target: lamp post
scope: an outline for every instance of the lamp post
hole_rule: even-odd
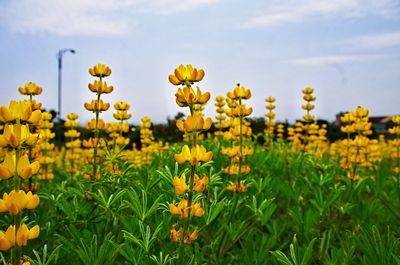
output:
[[[75,53],[76,51],[72,49],[66,48],[67,49],[62,49],[58,51],[57,55],[58,63],[58,112],[57,114],[58,120],[61,120],[61,99],[62,75],[62,58],[64,54],[68,52]]]

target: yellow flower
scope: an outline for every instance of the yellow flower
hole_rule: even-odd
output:
[[[5,147],[9,145],[10,146],[14,148],[18,146],[29,145],[35,145],[38,140],[38,134],[31,134],[29,130],[29,126],[27,125],[16,124],[14,125],[5,125],[3,135],[0,135],[0,147]]]
[[[18,246],[26,246],[27,244],[28,239],[34,239],[38,237],[40,232],[40,229],[38,225],[35,225],[33,228],[29,229],[28,228],[25,224],[22,224],[19,228],[17,232],[17,235],[16,242]]]
[[[83,140],[83,142],[82,143],[85,148],[94,148],[96,144],[96,138],[91,137],[87,140]],[[106,145],[105,140],[102,138],[98,138],[98,146],[101,147],[105,147]]]
[[[229,116],[236,117],[243,117],[251,115],[251,114],[253,111],[254,110],[250,107],[251,108],[245,108],[247,107],[243,104],[239,104],[241,105],[237,105],[235,108],[229,109],[226,110],[226,114]]]
[[[188,187],[186,183],[186,177],[184,173],[183,172],[180,178],[176,176],[175,176],[173,181],[174,187],[174,192],[177,194],[184,194],[188,189]]]
[[[199,162],[207,162],[211,160],[213,154],[211,151],[207,152],[204,146],[202,146],[196,145],[196,146],[191,148],[191,149],[186,145],[184,145],[180,154],[176,154],[174,155],[174,159],[180,164],[184,163],[187,161],[191,163],[192,165],[196,165]]]
[[[32,163],[31,164],[27,155],[24,155],[20,157],[17,167],[17,171],[20,178],[21,177],[23,179],[29,179],[30,177],[38,172],[40,168],[40,164],[39,161],[36,161]]]
[[[301,93],[306,94],[312,94],[314,91],[314,89],[310,87],[307,87],[301,91],[303,92]]]
[[[7,154],[4,159],[3,163],[1,164],[0,165],[0,178],[5,180],[10,178],[14,175],[15,167],[15,156],[11,154]]]
[[[79,126],[79,124],[77,120],[67,120],[66,122],[65,120],[64,126],[68,128],[74,128]]]
[[[201,206],[201,202],[199,201],[195,202],[197,203],[192,204],[191,209],[192,215],[197,216],[195,217],[200,217],[204,214],[204,210]]]
[[[215,99],[216,102],[215,105],[216,106],[220,107],[225,105],[225,98],[222,96],[217,96]]]
[[[400,126],[395,126],[393,127],[388,129],[388,132],[391,134],[400,134]]]
[[[229,148],[222,148],[221,153],[230,157],[234,157],[235,156],[239,157],[243,155],[243,156],[251,156],[254,152],[254,148],[250,147],[243,146],[242,149],[243,154],[240,151],[240,146],[238,145],[236,145]]]
[[[176,206],[173,204],[169,204],[170,213],[173,215],[179,215],[182,217],[180,218],[186,219],[188,216],[188,209],[189,211],[188,203],[186,199],[182,199],[179,203],[178,206]]]
[[[103,100],[99,99],[101,100],[92,100],[91,103],[89,103],[85,102],[84,106],[88,111],[97,112],[107,111],[109,109],[110,105],[109,103],[104,103]]]
[[[357,118],[361,119],[368,116],[369,114],[369,110],[367,109],[365,109],[359,106],[360,107],[357,107],[355,111],[353,113],[354,117]]]
[[[267,110],[271,111],[275,109],[276,108],[275,105],[271,104],[268,104],[266,107]]]
[[[42,103],[40,102],[36,102],[36,100],[32,100],[31,102],[31,106],[32,110],[40,110],[42,106]]]
[[[68,113],[66,117],[67,117],[68,120],[77,120],[79,117],[79,115],[75,113]]]
[[[0,212],[8,212],[12,215],[16,215],[20,213],[23,209],[27,209],[29,210],[34,209],[38,206],[39,202],[39,198],[37,194],[33,195],[31,191],[27,193],[21,190],[17,191],[17,192],[14,190],[9,193],[11,194],[4,193],[3,195],[3,199],[0,199]]]
[[[196,239],[197,239],[199,233],[200,232],[196,229],[191,235],[189,231],[188,230],[184,238],[184,242],[185,244],[189,244]]]
[[[271,119],[269,120],[273,120],[276,116],[274,112],[269,112],[265,114],[265,117]]]
[[[70,130],[69,130],[64,133],[65,137],[70,138],[78,138],[80,136],[80,132],[76,131],[78,130],[72,129]]]
[[[274,97],[270,96],[264,100],[269,103],[274,103],[276,99]]]
[[[202,80],[205,74],[204,70],[202,69],[197,69],[195,68],[190,64],[185,65],[181,64],[175,70],[173,75],[169,75],[169,81],[174,85],[189,85]]]
[[[40,130],[39,134],[39,138],[42,140],[46,140],[53,139],[55,137],[55,133],[50,130],[46,129],[44,130]]]
[[[48,165],[54,163],[55,159],[55,157],[43,156],[42,156],[38,158],[41,165]]]
[[[127,120],[131,118],[132,116],[132,114],[130,114],[126,111],[117,111],[117,113],[114,113],[113,116],[116,120]]]
[[[309,111],[313,109],[314,109],[315,106],[313,104],[309,103],[308,103],[304,105],[302,105],[302,109]]]
[[[122,111],[126,111],[130,109],[130,105],[126,102],[122,101],[119,101],[115,103],[114,106],[115,110]]]
[[[248,188],[245,186],[243,182],[242,183],[241,181],[239,186],[237,183],[232,184],[228,184],[226,188],[228,188],[226,189],[232,192],[240,192],[242,193],[247,192]]]
[[[26,100],[22,101],[17,101],[11,100],[13,101],[10,101],[9,107],[3,106],[0,107],[0,121],[7,122],[12,122],[18,120],[26,121],[26,122],[34,124],[37,124],[41,119],[42,114],[40,110],[36,110],[32,112],[32,107],[30,102]]]
[[[303,97],[304,100],[309,102],[317,100],[316,99],[316,97],[315,97],[310,94],[305,94]]]
[[[400,115],[396,116],[393,116],[392,118],[392,122],[397,125],[400,125]]]
[[[42,87],[39,86],[32,82],[28,82],[30,83],[26,83],[23,87],[19,87],[18,90],[22,95],[37,95],[41,94],[43,90]]]
[[[304,121],[309,122],[313,121],[315,120],[315,116],[310,114],[306,114],[302,116],[304,120]]]
[[[113,90],[113,86],[107,86],[107,83],[99,80],[95,80],[93,84],[91,83],[88,84],[88,86],[89,90],[95,93],[100,94],[108,94],[112,92]]]
[[[97,125],[97,129],[101,130],[105,130],[108,129],[108,124],[101,119],[98,119]],[[91,119],[86,125],[86,129],[91,130],[95,130],[96,126],[96,119]]]
[[[239,172],[239,165],[235,163],[223,169],[224,173],[225,173],[229,175],[237,175]],[[250,166],[246,165],[242,165],[241,168],[241,173],[244,175],[249,173],[250,171]]]
[[[175,226],[172,226],[170,229],[170,239],[174,242],[176,243],[179,242],[181,235],[181,229],[178,230],[178,232],[175,228]]]
[[[0,231],[0,250],[5,251],[9,250],[12,247],[16,244],[19,246],[26,246],[29,239],[34,239],[38,237],[40,232],[40,229],[38,225],[35,225],[33,228],[29,229],[28,228],[25,224],[22,224],[18,229],[17,233],[17,237],[15,239],[15,228],[13,225],[9,226],[6,232]]]
[[[199,193],[203,192],[205,188],[209,181],[208,177],[206,176],[200,179],[196,173],[195,178],[195,184],[193,188],[193,190]]]
[[[176,103],[181,107],[192,106],[195,104],[203,104],[207,103],[210,98],[210,93],[208,92],[202,94],[199,88],[197,86],[197,90],[195,93],[192,87],[184,87],[183,88],[179,88],[176,94],[175,93],[176,99]]]
[[[250,89],[247,89],[239,84],[236,84],[238,85],[234,88],[233,92],[229,91],[227,94],[227,96],[228,98],[233,100],[244,99],[248,99],[251,97],[251,93]]]
[[[100,78],[109,76],[112,73],[111,68],[110,68],[104,64],[98,64],[89,69],[89,73],[93,76],[96,77],[100,77]]]
[[[118,136],[116,139],[116,144],[121,145],[125,145],[129,144],[130,140],[129,138],[121,137],[123,136]]]
[[[0,230],[0,250],[2,251],[6,251],[13,247],[15,243],[15,231],[14,226],[9,226],[5,233],[4,232]]]
[[[187,132],[200,131],[209,130],[211,126],[212,122],[211,118],[204,119],[202,114],[198,113],[196,113],[192,115],[189,115],[185,121],[179,120],[177,120],[176,125],[181,132]]]

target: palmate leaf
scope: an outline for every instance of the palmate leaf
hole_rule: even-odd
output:
[[[46,243],[43,247],[43,249],[42,256],[40,256],[39,252],[35,250],[33,250],[33,252],[36,258],[36,260],[29,258],[31,264],[34,265],[47,265],[57,263],[58,255],[60,247],[62,247],[62,245],[59,245],[55,248],[52,251],[48,256],[47,251],[47,245]]]
[[[119,249],[114,246],[112,239],[112,233],[108,233],[100,243],[99,238],[96,234],[93,234],[86,230],[82,232],[77,229],[73,227],[68,228],[70,229],[66,229],[69,234],[68,238],[62,236],[58,236],[65,247],[66,251],[73,257],[77,258],[84,264],[100,265],[105,264],[112,264],[118,255]]]
[[[276,209],[276,205],[274,204],[273,203],[274,199],[265,199],[258,205],[257,199],[254,195],[251,203],[246,205],[253,213],[256,218],[261,224],[265,225],[268,221]]]
[[[124,200],[124,204],[126,204],[135,214],[143,223],[145,219],[152,214],[157,211],[159,205],[159,201],[161,200],[163,196],[162,195],[157,198],[150,206],[150,208],[148,205],[147,194],[145,190],[142,190],[142,198],[140,199],[134,188],[131,187],[127,192],[128,198],[128,200]]]
[[[166,183],[168,183],[172,188],[173,184],[173,180],[174,176],[178,176],[179,166],[177,162],[176,161],[174,169],[172,172],[168,165],[167,165],[162,169],[157,170],[157,172]],[[185,169],[184,172],[187,173],[188,169]]]
[[[151,232],[150,226],[146,225],[146,229],[143,224],[140,220],[139,223],[139,228],[141,236],[141,240],[130,232],[125,230],[121,231],[124,233],[124,238],[129,240],[136,244],[139,247],[145,252],[147,253],[149,252],[152,245],[157,238],[158,233],[160,232],[163,224],[162,222],[158,225],[153,234]]]
[[[160,252],[159,256],[153,255],[149,258],[154,261],[154,264],[159,265],[170,265],[174,264],[172,262],[174,258],[170,257],[170,256],[168,253],[164,258],[163,252]]]
[[[369,265],[377,264],[384,265],[398,264],[400,253],[400,248],[399,239],[395,238],[388,227],[382,236],[376,226],[372,226],[371,230],[367,231],[363,229],[362,233],[357,241],[358,248],[362,250],[362,264]]]
[[[313,247],[316,240],[316,238],[312,239],[309,243],[304,251],[298,246],[296,235],[295,235],[292,242],[289,247],[289,257],[281,251],[280,250],[274,251],[273,250],[272,255],[276,258],[279,263],[286,265],[306,265],[310,264],[310,261],[313,256],[313,251],[314,253]]]
[[[105,196],[101,190],[98,190],[98,196],[97,194],[93,194],[93,198],[104,208],[107,209],[111,209],[112,206],[119,201],[126,191],[123,189],[109,195],[111,196],[107,197],[106,194]]]
[[[227,204],[227,200],[225,197],[223,200],[218,202],[214,201],[209,207],[206,223],[208,225],[214,221],[225,208],[226,210]]]

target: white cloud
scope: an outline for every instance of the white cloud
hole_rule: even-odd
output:
[[[264,28],[283,24],[300,22],[304,20],[317,17],[342,16],[348,16],[352,17],[373,15],[389,17],[398,15],[399,7],[397,0],[291,0],[287,1],[279,1],[272,4],[261,13],[249,19],[242,24],[242,28]]]
[[[362,62],[379,59],[383,56],[381,55],[331,55],[329,56],[311,57],[289,60],[285,62],[291,64],[295,65],[314,66],[321,65],[338,64],[345,63],[358,62]]]
[[[182,12],[186,12],[212,4],[220,0],[189,0],[185,1],[173,0],[109,0],[105,1],[91,0],[70,0],[66,1],[54,0],[20,0],[18,1],[8,1],[0,7],[0,23],[14,31],[35,33],[44,32],[61,36],[81,35],[102,36],[117,36],[122,35],[134,29],[137,23],[133,18],[132,14],[140,12],[144,12],[159,15],[169,15]]]
[[[215,3],[220,0],[158,0],[152,1],[145,1],[145,3],[140,9],[141,11],[146,12],[162,15],[168,15],[195,10],[195,9],[210,5]]]
[[[398,32],[390,32],[360,36],[353,38],[347,42],[357,47],[367,48],[372,49],[379,49],[392,47],[396,46],[400,46],[400,31],[396,31]]]

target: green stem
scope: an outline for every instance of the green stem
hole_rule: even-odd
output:
[[[196,164],[192,165],[191,164],[188,196],[188,205],[187,203],[188,211],[188,216],[186,220],[183,220],[184,225],[180,239],[179,255],[178,257],[179,261],[178,264],[182,264],[183,263],[184,253],[184,238],[188,230],[190,224],[191,214],[191,207],[193,199],[193,194],[194,180],[196,168]],[[197,144],[197,138],[198,134],[195,130],[193,133],[192,143],[192,147],[195,148]],[[189,107],[191,115],[193,115],[194,111],[194,109],[192,105],[189,106]]]
[[[17,245],[17,233],[20,226],[21,220],[21,213],[18,213],[18,214],[14,216],[15,240],[16,239],[13,251],[13,255],[14,259],[13,261],[13,265],[19,265],[22,254],[21,247]],[[15,161],[14,182],[14,191],[17,192],[20,190],[20,179],[18,173],[18,166],[20,155],[20,148],[19,145],[15,151],[16,160]]]
[[[243,153],[243,116],[240,116],[239,131],[239,136],[240,152],[238,169],[237,182],[238,187],[240,187],[242,173]],[[234,193],[234,203],[232,208],[228,217],[227,223],[229,224],[231,222],[236,210],[238,204],[239,198],[239,192]],[[219,254],[222,254],[224,248],[224,244],[226,236],[226,230],[225,230],[220,242],[218,249],[219,250]],[[243,104],[242,103],[240,97],[239,99],[239,105]]]
[[[99,131],[98,127],[99,115],[100,111],[96,109],[95,114],[95,133],[94,131],[95,137],[95,144],[93,156],[93,162],[92,160],[93,166],[93,178],[96,179],[97,169],[97,156],[99,140]],[[100,101],[100,93],[97,94],[97,98],[98,104]],[[100,80],[101,82],[101,77]]]

